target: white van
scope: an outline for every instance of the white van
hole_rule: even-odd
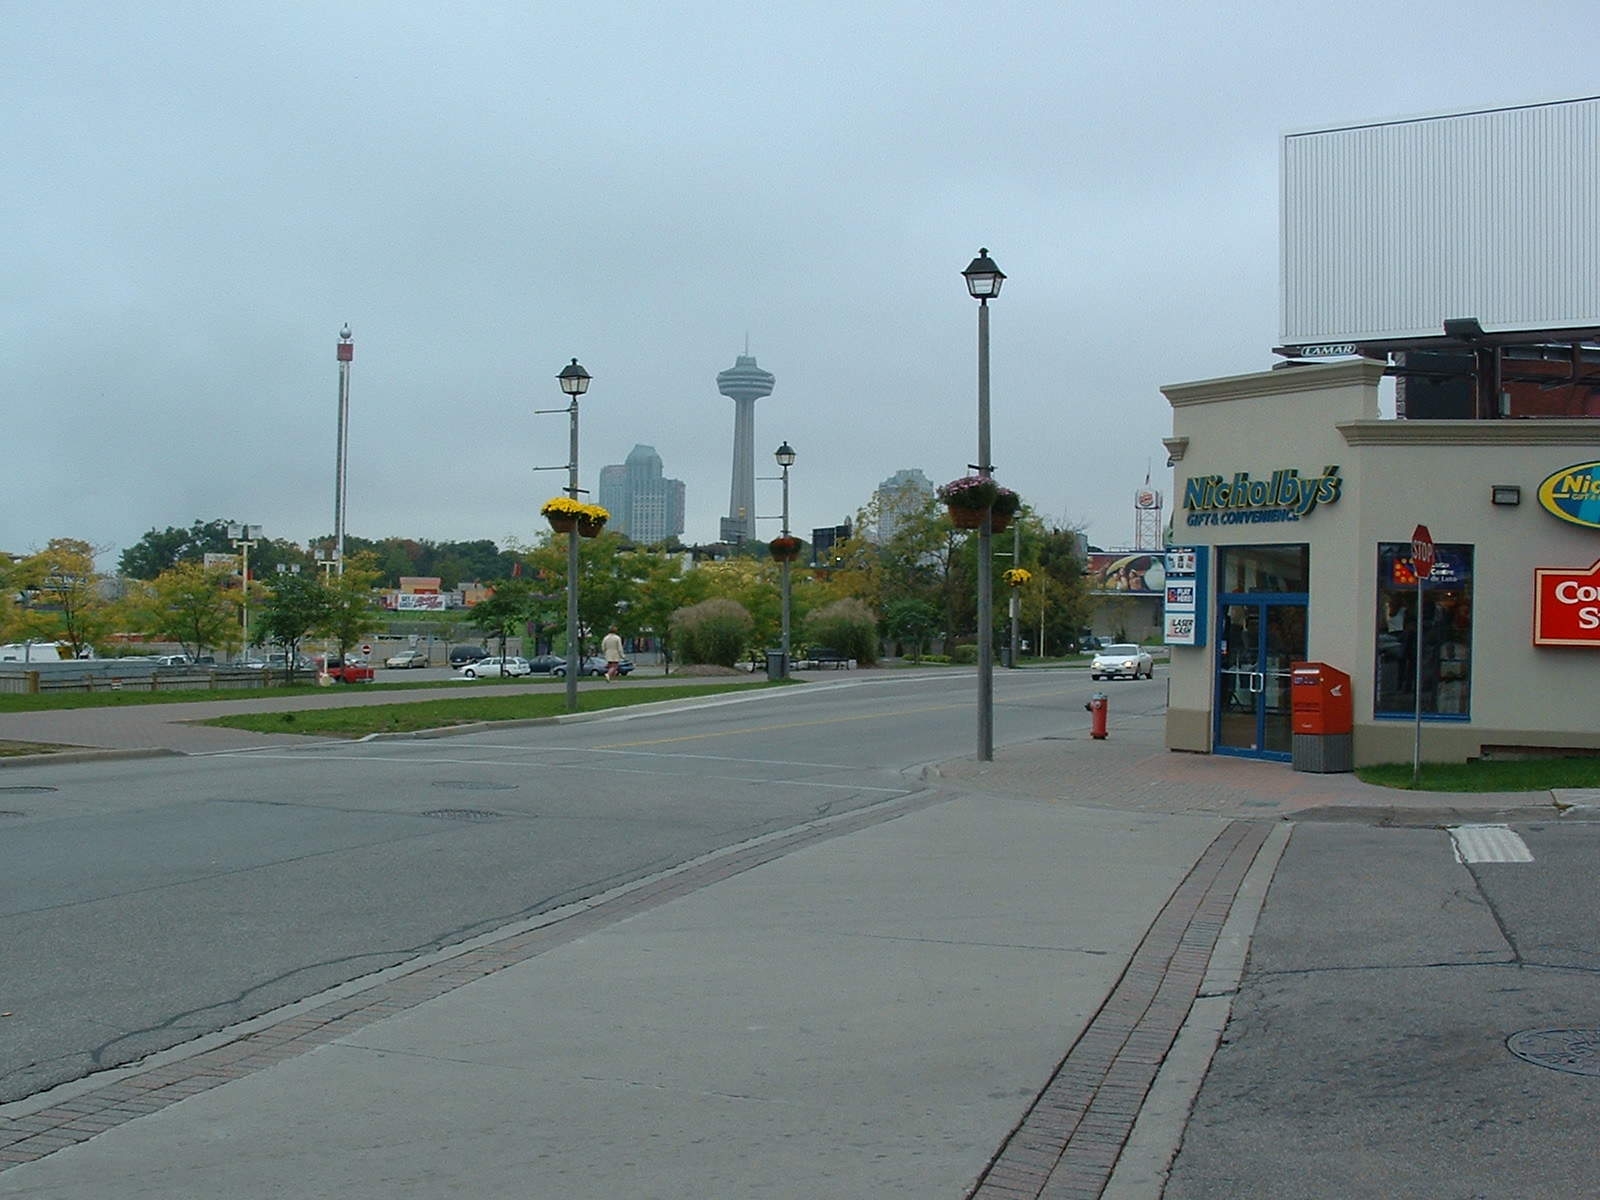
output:
[[[35,662],[58,662],[63,660],[55,643],[13,643],[0,646],[0,662],[30,663]]]

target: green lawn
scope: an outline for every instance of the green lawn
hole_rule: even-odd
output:
[[[1462,763],[1423,763],[1419,790],[1442,792],[1507,792],[1547,790],[1554,788],[1600,788],[1600,757],[1570,757],[1506,761],[1481,761]],[[1409,763],[1390,763],[1358,768],[1355,774],[1365,782],[1389,788],[1412,790],[1413,766]]]
[[[488,721],[502,721],[559,716],[567,712],[565,692],[498,696],[456,696],[445,700],[217,717],[201,723],[264,733],[291,733],[353,739],[375,733],[420,731]],[[783,683],[718,683],[640,688],[589,688],[579,693],[579,712],[592,712],[646,703],[779,686]]]
[[[326,690],[312,682],[292,686],[275,686],[271,688],[184,688],[154,692],[126,690],[120,691],[26,693],[0,693],[0,713],[44,711],[81,708],[200,702],[252,700],[319,694]],[[363,690],[400,691],[441,688],[460,688],[467,685],[451,680],[389,682],[352,685],[334,684],[334,689],[349,687]],[[474,686],[478,688],[537,681],[525,679],[479,679]],[[313,673],[305,672],[302,677],[314,679]]]

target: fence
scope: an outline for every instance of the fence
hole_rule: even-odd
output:
[[[63,692],[154,692],[265,688],[287,684],[286,671],[238,667],[154,667],[147,663],[119,663],[116,659],[79,662],[0,665],[0,694],[41,694]],[[315,672],[299,671],[296,681],[315,682]]]

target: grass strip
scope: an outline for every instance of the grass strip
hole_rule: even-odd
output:
[[[8,741],[0,740],[0,757],[8,757],[27,756],[53,753],[78,747],[55,744]]]
[[[224,716],[199,723],[262,733],[287,733],[353,739],[376,733],[413,732],[481,722],[520,720],[563,715],[567,712],[565,692],[515,695],[458,697],[435,701]],[[590,689],[579,693],[579,712],[593,712],[641,704],[784,685],[766,682],[667,686],[663,687]]]
[[[1423,763],[1419,790],[1437,792],[1505,792],[1538,791],[1560,788],[1600,788],[1600,757],[1553,757],[1521,760],[1500,760],[1457,763]],[[1412,790],[1413,767],[1411,763],[1389,763],[1357,768],[1357,777],[1370,784],[1401,790]]]
[[[233,688],[173,687],[158,692],[104,689],[93,692],[0,693],[0,713],[26,712],[158,704],[255,700],[329,693],[330,689],[310,682],[293,686]],[[419,690],[453,688],[458,690],[467,685],[456,679],[331,685],[331,691],[346,688],[366,692],[374,690],[404,692]],[[501,679],[479,679],[472,684],[476,688],[513,685],[541,681],[541,676]],[[307,671],[302,677],[314,680],[315,676]]]

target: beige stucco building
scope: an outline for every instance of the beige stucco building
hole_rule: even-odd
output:
[[[1289,664],[1306,660],[1327,663],[1353,678],[1354,762],[1410,761],[1418,663],[1422,665],[1423,757],[1441,762],[1534,747],[1600,749],[1600,645],[1535,645],[1535,571],[1543,567],[1583,571],[1600,561],[1600,529],[1555,514],[1540,502],[1541,484],[1568,468],[1600,463],[1600,421],[1590,419],[1406,420],[1379,419],[1380,361],[1350,360],[1163,387],[1172,408],[1175,481],[1173,545],[1199,550],[1192,634],[1181,624],[1172,653],[1167,745],[1174,750],[1288,758],[1291,746]],[[1419,523],[1429,528],[1440,554],[1422,600],[1423,653],[1415,653],[1418,610],[1409,541]]]

